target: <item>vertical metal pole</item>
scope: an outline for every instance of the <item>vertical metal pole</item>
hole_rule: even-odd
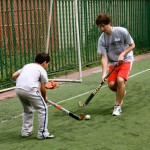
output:
[[[47,36],[46,49],[46,53],[48,53],[49,44],[50,34],[50,28],[51,24],[52,12],[53,0],[51,0],[50,3],[50,11],[49,16],[48,27]]]
[[[80,48],[80,44],[79,31],[78,17],[78,11],[77,4],[77,0],[74,0],[74,6],[75,12],[76,26],[77,42],[78,55],[79,67],[79,78],[82,82],[82,76],[81,63],[81,57]]]

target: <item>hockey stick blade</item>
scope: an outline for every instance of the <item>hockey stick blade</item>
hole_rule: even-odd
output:
[[[85,117],[85,115],[83,114],[81,114],[78,116],[70,112],[69,111],[69,116],[70,116],[75,119],[79,121],[84,119]]]
[[[84,103],[81,101],[78,102],[79,107],[82,107],[88,104],[99,90],[104,83],[105,82],[101,82],[101,83],[90,95],[86,100]]]
[[[81,101],[79,101],[78,104],[79,107],[82,107],[86,104]]]
[[[83,120],[85,117],[85,115],[83,114],[81,114],[78,116],[72,113],[69,113],[69,117],[70,116],[75,119],[79,121]]]

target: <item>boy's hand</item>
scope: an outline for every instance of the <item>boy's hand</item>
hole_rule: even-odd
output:
[[[45,101],[47,104],[48,100],[48,97],[46,96]]]

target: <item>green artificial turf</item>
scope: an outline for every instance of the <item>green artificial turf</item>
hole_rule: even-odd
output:
[[[0,101],[0,149],[15,150],[117,150],[149,150],[150,146],[150,129],[149,131],[150,123],[150,103],[149,105],[150,97],[150,59],[144,59],[146,60],[135,62],[133,65],[131,76],[126,84],[127,88],[127,93],[124,99],[124,102],[122,107],[123,111],[121,116],[117,117],[111,115],[113,110],[113,106],[115,102],[115,94],[109,90],[107,86],[103,86],[88,105],[83,108],[78,108],[78,100],[85,101],[90,94],[92,89],[96,88],[99,83],[101,77],[101,73],[97,73],[83,78],[83,83],[68,83],[62,84],[57,88],[53,90],[47,90],[48,98],[55,102],[59,102],[59,106],[60,105],[74,113],[78,115],[82,113],[91,115],[91,120],[78,121],[72,118],[60,111],[53,107],[49,107],[49,122],[48,126],[49,130],[55,135],[55,138],[50,140],[43,140],[41,141],[36,139],[37,131],[38,127],[37,120],[37,112],[35,112],[34,128],[32,137],[26,138],[21,138],[19,134],[21,127],[21,123],[22,119],[20,115],[22,110],[22,107],[17,97],[4,101]],[[137,75],[144,70],[145,72]],[[67,101],[62,102],[61,101],[69,99]],[[11,118],[15,116],[19,116],[16,118]],[[6,119],[6,122],[1,122]],[[76,99],[75,96],[79,96]]]

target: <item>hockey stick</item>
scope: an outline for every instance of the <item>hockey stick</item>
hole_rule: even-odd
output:
[[[79,120],[79,121],[84,119],[85,117],[85,115],[84,114],[80,114],[80,116],[78,116],[75,114],[74,114],[68,110],[57,104],[49,100],[48,99],[48,103],[53,106],[59,110],[60,110],[71,117],[77,120]]]
[[[88,105],[88,104],[92,99],[95,95],[100,89],[105,82],[102,81],[98,86],[97,88],[93,90],[93,91],[90,95],[86,100],[84,103],[81,101],[78,102],[79,107],[84,107],[82,106]],[[116,64],[110,72],[109,72],[105,78],[105,81],[107,79],[117,66]]]

